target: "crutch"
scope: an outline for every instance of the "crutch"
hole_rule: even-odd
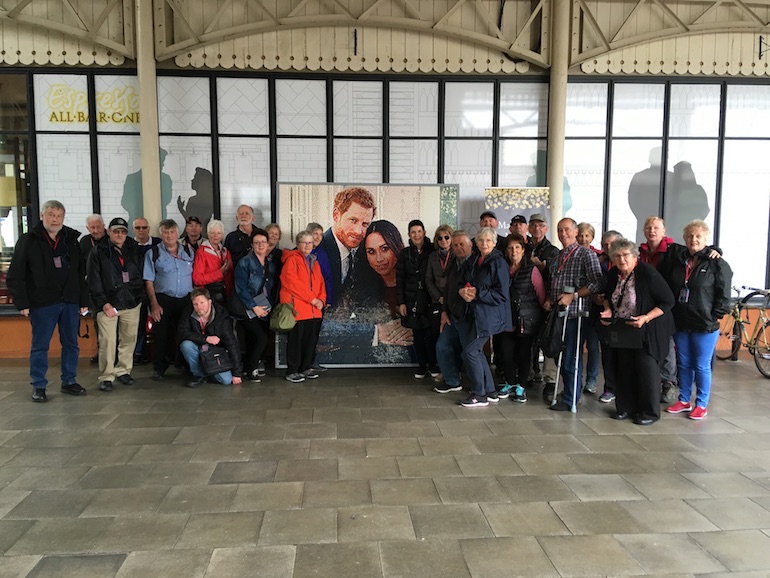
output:
[[[576,414],[577,408],[577,394],[578,384],[582,378],[581,371],[579,371],[579,363],[582,351],[581,328],[582,318],[588,315],[588,311],[583,312],[583,300],[578,294],[577,299],[577,332],[576,341],[575,362],[573,380],[572,401],[571,412]]]
[[[561,339],[562,346],[559,353],[557,362],[556,381],[554,388],[553,397],[551,403],[551,407],[557,403],[557,396],[561,379],[561,369],[564,352],[563,346],[566,335],[567,319],[568,309],[562,309],[560,308],[557,314],[558,317],[564,317],[562,326]]]

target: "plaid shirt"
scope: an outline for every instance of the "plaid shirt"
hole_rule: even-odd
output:
[[[574,287],[576,292],[581,288],[586,287],[593,293],[601,292],[605,283],[596,252],[575,243],[559,251],[558,258],[549,265],[551,279],[549,296],[555,305],[565,286]],[[571,319],[577,316],[578,299],[575,297],[569,307],[568,315]],[[583,310],[587,309],[589,305],[588,300],[584,299]]]

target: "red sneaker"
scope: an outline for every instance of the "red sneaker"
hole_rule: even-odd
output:
[[[706,407],[696,406],[691,412],[688,417],[691,419],[698,420],[704,419],[708,413]]]
[[[690,403],[684,403],[678,400],[677,402],[665,410],[669,413],[676,414],[684,412],[691,412],[693,408]]]

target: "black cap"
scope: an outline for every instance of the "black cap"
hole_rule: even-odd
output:
[[[122,218],[118,217],[112,219],[109,224],[109,228],[110,230],[122,228],[128,231],[129,229],[127,221]]]
[[[202,223],[200,219],[196,216],[189,216],[188,218],[187,216],[186,223],[189,224],[190,222],[194,222],[202,225]]]
[[[515,215],[511,221],[511,223],[518,223],[527,224],[527,218],[522,215]]]
[[[496,214],[492,211],[487,210],[487,211],[482,212],[479,218],[481,220],[482,220],[486,217],[491,217],[497,220],[497,218]]]

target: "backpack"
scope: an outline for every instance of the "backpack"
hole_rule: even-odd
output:
[[[153,245],[151,248],[152,255],[152,259],[153,263],[156,263],[159,257],[159,244],[157,245]],[[179,244],[182,246],[189,257],[194,257],[192,251],[188,245],[184,244]]]

